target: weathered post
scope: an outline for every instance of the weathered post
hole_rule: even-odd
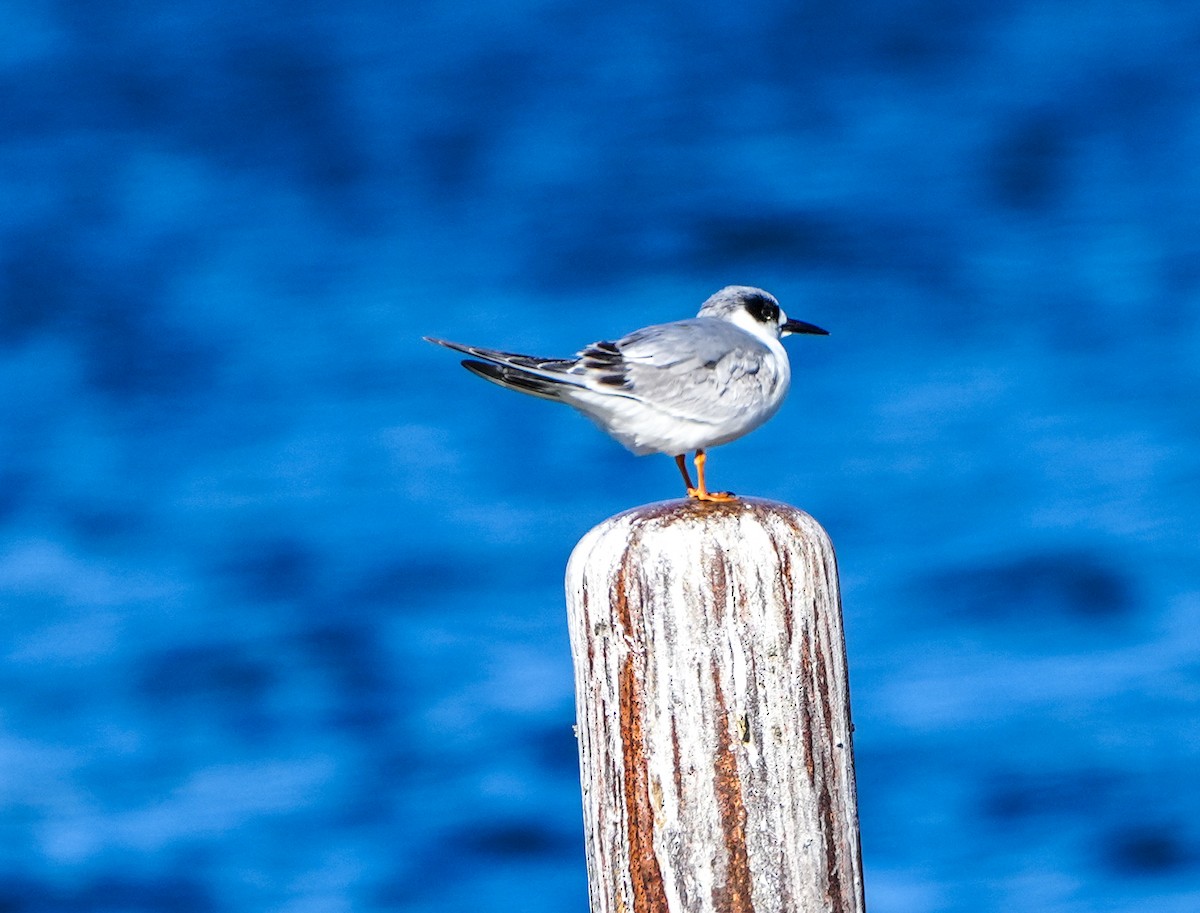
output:
[[[825,531],[808,514],[786,505],[744,498],[727,504],[675,501],[642,507],[607,520],[583,537],[571,556],[567,573],[567,596],[575,677],[591,913],[862,913],[864,907],[845,651],[835,556]]]

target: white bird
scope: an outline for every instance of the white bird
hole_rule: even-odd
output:
[[[575,407],[635,454],[661,453],[674,456],[690,497],[705,501],[734,501],[731,492],[708,492],[705,476],[706,450],[741,437],[760,426],[777,412],[790,385],[790,365],[780,337],[795,333],[828,335],[815,325],[787,318],[775,297],[759,288],[729,285],[706,300],[695,318],[649,326],[616,340],[592,343],[570,359],[548,359],[498,351],[427,337],[427,341],[473,356],[461,364],[477,375],[509,389]],[[693,487],[684,456],[694,450],[698,484]]]

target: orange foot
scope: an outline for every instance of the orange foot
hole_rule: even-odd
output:
[[[710,492],[695,488],[688,488],[687,492],[689,497],[700,501],[713,502],[727,502],[736,501],[737,497],[731,492]]]

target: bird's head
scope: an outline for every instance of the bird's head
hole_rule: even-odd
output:
[[[697,316],[723,319],[764,340],[774,340],[793,333],[823,335],[828,335],[827,331],[812,324],[796,320],[789,320],[774,296],[761,289],[744,286],[726,286],[704,302]]]

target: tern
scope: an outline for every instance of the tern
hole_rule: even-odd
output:
[[[663,453],[674,457],[690,498],[719,502],[735,500],[733,493],[708,491],[705,470],[708,450],[746,435],[770,419],[779,409],[790,385],[790,364],[780,338],[792,334],[829,335],[825,329],[786,316],[774,295],[753,286],[727,286],[706,300],[694,318],[647,326],[615,340],[591,343],[571,358],[541,358],[426,337],[427,341],[470,356],[462,365],[479,376],[508,389],[574,407],[635,454]],[[698,483],[693,485],[685,459],[693,451]]]

